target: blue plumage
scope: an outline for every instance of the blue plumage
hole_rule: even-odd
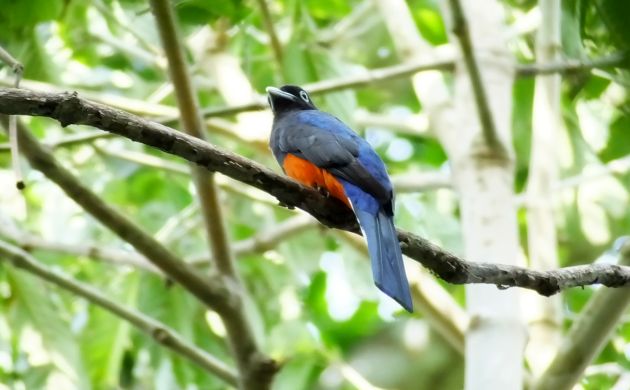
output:
[[[291,154],[331,173],[341,184],[352,206],[367,242],[375,284],[384,292],[411,312],[413,307],[396,230],[393,222],[394,200],[392,186],[383,161],[368,143],[337,118],[327,113],[317,110],[304,90],[295,86],[285,86],[280,89],[268,88],[270,104],[274,112],[274,122],[270,142],[270,147],[281,166],[287,154]]]

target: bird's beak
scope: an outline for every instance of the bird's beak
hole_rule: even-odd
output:
[[[266,91],[272,101],[276,98],[282,98],[295,101],[296,97],[290,93],[286,92],[274,87],[266,87]]]

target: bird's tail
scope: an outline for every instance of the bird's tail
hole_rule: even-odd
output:
[[[376,215],[355,208],[355,212],[368,244],[368,250],[370,255],[374,281],[378,288],[395,300],[409,312],[413,312],[413,306],[398,239],[392,216],[388,215],[381,208]]]

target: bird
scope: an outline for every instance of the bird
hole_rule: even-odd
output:
[[[268,102],[274,115],[269,144],[271,151],[286,175],[307,186],[313,187],[339,200],[353,210],[367,243],[375,285],[409,312],[413,312],[413,305],[400,247],[394,223],[394,192],[385,164],[369,143],[336,117],[317,108],[306,91],[297,85],[285,85],[280,88],[266,87]]]

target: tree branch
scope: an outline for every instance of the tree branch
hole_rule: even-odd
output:
[[[362,74],[330,79],[305,85],[304,88],[317,95],[345,89],[364,87],[376,83],[414,75],[419,72],[435,70],[450,71],[454,70],[454,58],[444,56],[445,58],[436,61],[416,60],[392,66],[367,70]],[[538,74],[549,74],[553,73],[572,74],[589,71],[596,68],[601,69],[622,66],[628,59],[628,53],[615,53],[610,55],[590,60],[569,59],[551,63],[516,64],[516,77],[532,77]],[[161,123],[168,124],[176,122],[178,118],[172,106],[154,104],[125,97],[91,93],[87,91],[80,91],[82,95],[92,100],[128,111],[139,115],[159,117]],[[261,95],[252,102],[202,110],[204,117],[233,115],[242,112],[266,109],[267,105],[265,96]],[[23,86],[30,89],[53,92],[59,92],[58,88],[50,84],[31,80],[24,80]],[[234,134],[226,122],[206,122],[211,127],[219,130],[225,134]],[[0,85],[7,87],[13,86],[13,81],[5,79],[0,79]]]
[[[386,67],[367,70],[360,74],[344,77],[340,77],[308,84],[303,87],[313,95],[318,95],[346,89],[363,87],[373,84],[399,78],[411,76],[419,72],[438,70],[445,71],[453,71],[455,66],[453,57],[443,55],[443,59],[429,61],[425,60],[414,60],[401,64]],[[564,75],[589,71],[595,68],[602,68],[618,67],[624,64],[628,59],[628,53],[615,53],[610,55],[591,60],[579,60],[571,59],[551,63],[519,64],[515,66],[515,76],[520,77],[533,77],[539,74],[546,74],[559,73]],[[267,107],[266,97],[262,95],[256,99],[250,102],[225,107],[211,108],[203,110],[204,117],[225,116],[247,111],[261,110]]]
[[[235,302],[234,311],[219,313],[226,326],[229,341],[239,372],[239,387],[245,389],[268,388],[277,369],[275,363],[260,351],[246,315],[243,294],[244,289],[233,264],[232,256],[219,200],[219,195],[214,179],[214,174],[195,164],[191,164],[192,175],[199,199],[208,240],[211,247],[212,257],[218,273],[234,288],[227,291]],[[180,113],[180,119],[186,133],[203,140],[205,130],[195,91],[191,82],[183,50],[176,27],[172,7],[168,0],[150,0],[151,8],[155,18],[165,54],[167,58],[170,77],[173,83]]]
[[[152,263],[142,256],[135,252],[112,248],[102,247],[92,244],[76,244],[76,245],[51,242],[28,232],[20,230],[12,224],[10,220],[0,214],[0,237],[9,240],[26,252],[30,252],[34,249],[70,255],[80,257],[86,257],[95,259],[99,259],[110,264],[125,265],[152,272],[161,273]]]
[[[84,186],[67,170],[56,161],[50,152],[44,149],[34,137],[19,123],[18,130],[21,151],[33,167],[41,172],[54,182],[71,198],[102,223],[124,240],[132,245],[150,261],[172,279],[189,291],[205,304],[220,313],[233,311],[234,302],[228,299],[223,281],[216,279],[210,280],[202,277],[193,269],[186,265],[174,254],[146,233],[139,227],[124,216],[103,202],[99,197]],[[6,119],[3,123],[6,127]]]
[[[568,59],[560,61],[538,63],[536,64],[527,64],[517,65],[516,74],[519,77],[531,77],[539,75],[544,75],[558,73],[562,75],[567,75],[585,72],[594,69],[604,69],[614,67],[619,67],[628,62],[628,53],[621,52],[612,54],[599,58],[582,60],[580,59]]]
[[[9,122],[8,126],[9,132],[9,143],[11,152],[12,166],[16,182],[16,186],[19,191],[25,188],[19,157],[19,149],[17,133],[17,118],[14,116],[9,116]],[[14,81],[13,85],[15,88],[19,88],[23,73],[24,68],[22,64],[3,48],[0,45],[0,61],[3,62],[9,66],[14,74]]]
[[[266,0],[257,0],[258,5],[260,9],[262,18],[269,37],[273,54],[277,65],[280,69],[282,67],[283,59],[282,46],[278,38],[276,33],[271,15]]]
[[[11,89],[0,89],[0,113],[50,117],[59,120],[62,125],[83,124],[99,128],[178,156],[212,171],[219,172],[269,193],[286,206],[300,208],[312,215],[326,226],[355,232],[359,231],[354,214],[340,202],[329,198],[286,177],[277,174],[255,162],[216,147],[203,141],[121,111],[84,100],[71,93],[53,94]],[[570,267],[544,272],[506,265],[467,262],[419,237],[407,232],[398,231],[403,253],[422,264],[447,282],[457,284],[475,283],[494,284],[501,288],[518,287],[532,289],[545,296],[552,295],[563,289],[599,283],[611,287],[618,287],[630,284],[630,268],[604,264]],[[51,157],[38,146],[38,152],[31,156],[31,164],[46,173],[50,165],[55,174],[61,168]],[[113,223],[112,229],[128,241],[126,224],[122,228]],[[152,245],[160,244],[141,240],[143,250],[155,255]],[[177,270],[178,278],[182,278],[182,271]],[[90,212],[94,207],[83,207]],[[65,185],[65,175],[60,182]],[[74,189],[66,190],[73,195]],[[111,219],[108,213],[104,220]],[[108,206],[107,211],[114,213]]]
[[[209,372],[215,375],[230,384],[235,385],[237,381],[236,374],[234,370],[218,359],[184,340],[179,334],[165,325],[141,313],[118,304],[93,288],[60,273],[53,271],[42,265],[29,254],[0,240],[0,256],[11,262],[13,266],[28,272],[46,281],[71,292],[83,298],[131,324],[139,330],[147,334],[158,343],[168,348]]]
[[[418,72],[430,70],[453,70],[453,63],[452,58],[438,61],[423,61],[411,62],[378,69],[368,70],[361,74],[345,77],[334,78],[313,83],[302,86],[312,95],[318,95],[337,91],[350,88],[362,87],[375,83],[403,77],[410,76]],[[261,95],[255,100],[247,103],[225,107],[211,108],[203,110],[204,117],[208,117],[230,115],[246,111],[262,110],[267,108],[267,101],[266,96]]]
[[[98,139],[105,138],[110,138],[115,135],[110,133],[104,132],[100,132],[88,131],[88,132],[72,134],[53,141],[47,141],[43,142],[44,145],[52,149],[76,145],[76,144],[89,143]],[[10,151],[10,144],[0,144],[0,152]]]
[[[583,374],[587,366],[597,355],[603,347],[613,329],[630,303],[630,289],[626,287],[619,289],[600,289],[594,293],[587,304],[581,312],[579,318],[574,322],[560,347],[558,352],[547,369],[531,388],[537,390],[556,390],[571,389]],[[626,240],[620,251],[621,256],[619,264],[630,265],[630,240]]]
[[[479,65],[473,47],[467,20],[460,0],[449,0],[453,23],[452,30],[459,40],[464,62],[468,72],[482,129],[483,137],[487,147],[492,151],[501,156],[506,154],[505,148],[499,138],[494,119],[490,106]]]

